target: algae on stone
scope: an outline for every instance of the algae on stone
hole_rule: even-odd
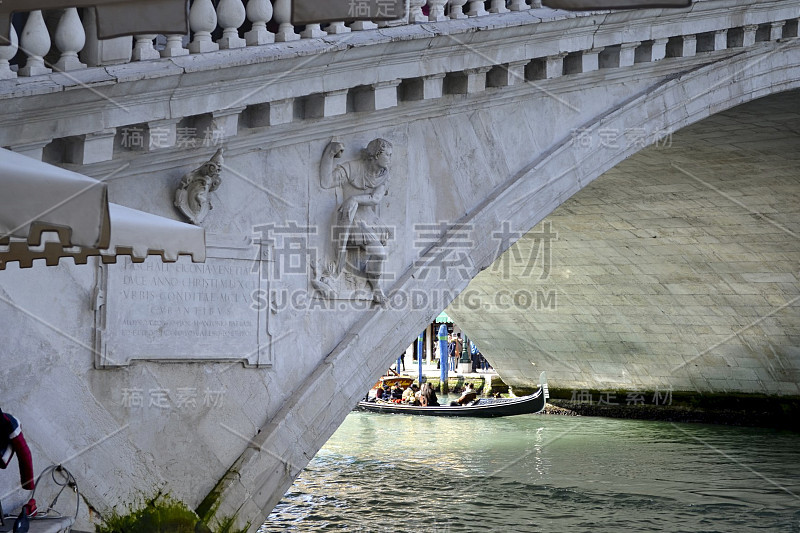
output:
[[[205,526],[196,513],[191,510],[184,504],[161,494],[147,501],[144,507],[124,515],[114,513],[104,521],[104,525],[95,527],[96,533],[199,533],[208,531],[214,533],[246,533],[246,530],[233,530],[233,518],[220,521],[220,526],[216,531]]]

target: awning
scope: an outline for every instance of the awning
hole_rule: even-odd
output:
[[[444,312],[442,312],[435,318],[435,323],[453,323],[452,319]]]
[[[114,262],[117,255],[129,255],[136,261],[142,261],[149,255],[159,255],[165,261],[176,261],[179,255],[190,255],[195,262],[205,261],[205,234],[203,228],[107,202],[106,185],[91,178],[0,148],[0,263],[0,270],[4,269],[7,263],[18,262],[22,268],[31,267],[34,260],[44,259],[47,265],[57,265],[61,257],[72,257],[77,264],[85,264],[89,256],[101,256],[104,262]]]
[[[111,203],[109,207],[111,224],[111,232],[108,250],[97,250],[100,256],[107,257],[118,255],[129,255],[135,260],[143,260],[149,255],[160,255],[164,261],[172,262],[177,260],[179,255],[191,255],[194,262],[204,262],[206,257],[205,232],[203,228]]]
[[[28,12],[36,10],[61,9],[72,7],[96,7],[98,40],[124,35],[145,34],[188,34],[188,0],[1,0],[0,5],[0,45],[3,37],[8,38],[10,25],[10,14],[16,12]]]
[[[36,245],[29,244],[26,240],[13,238],[0,240],[0,270],[4,270],[7,263],[18,262],[21,268],[30,268],[35,259],[45,259],[47,266],[56,266],[62,257],[71,257],[76,264],[86,264],[89,256],[101,256],[103,263],[115,263],[117,256],[124,255],[130,256],[134,262],[142,262],[150,255],[158,255],[166,262],[176,261],[179,255],[190,255],[194,262],[205,262],[205,232],[202,228],[111,203],[108,204],[110,216],[110,241],[107,249],[75,246],[64,246],[60,239],[61,232],[44,232],[40,234],[40,242]]]
[[[322,23],[342,21],[363,20],[374,21],[397,20],[405,17],[406,11],[406,0],[327,0],[323,1],[317,0],[293,0],[291,21],[295,25],[302,25],[314,23]]]
[[[92,178],[51,165],[11,151],[0,148],[0,240],[11,237],[25,239],[33,245],[39,244],[39,234],[44,230],[60,230],[64,244],[95,248],[106,248],[109,242],[109,217],[106,185]]]

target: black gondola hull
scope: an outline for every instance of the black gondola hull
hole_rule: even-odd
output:
[[[381,403],[362,401],[357,404],[357,410],[395,414],[405,414],[429,416],[468,417],[495,417],[537,413],[544,409],[547,395],[546,388],[540,388],[537,392],[531,395],[517,398],[495,400],[491,399],[482,399],[480,404],[464,406],[448,406],[426,407],[389,403]]]

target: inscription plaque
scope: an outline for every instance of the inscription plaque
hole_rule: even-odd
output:
[[[142,263],[134,263],[125,256],[113,264],[100,266],[98,277],[96,340],[96,365],[101,368],[129,365],[132,360],[149,360],[182,362],[199,361],[243,361],[246,365],[267,366],[272,364],[270,335],[267,328],[268,311],[253,309],[253,292],[261,288],[259,263],[252,259],[210,257],[202,264],[192,263],[188,257],[181,257],[177,263],[163,263],[154,257]]]

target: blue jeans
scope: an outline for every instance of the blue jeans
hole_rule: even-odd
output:
[[[449,356],[450,364],[450,370],[454,372],[457,370],[457,359],[455,356],[451,356],[450,358]]]

